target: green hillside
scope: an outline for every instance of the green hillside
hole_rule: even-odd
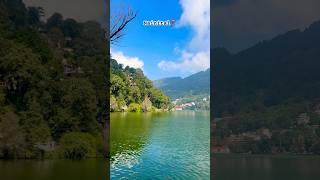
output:
[[[206,94],[207,96],[210,92],[210,69],[205,70],[207,71],[202,71],[194,74],[185,78],[175,77],[162,79],[154,81],[154,85],[164,91],[171,99],[175,99],[187,96],[200,95]]]
[[[135,112],[146,111],[169,110],[171,107],[171,103],[169,98],[161,91],[153,86],[152,82],[144,75],[142,70],[128,67],[123,68],[122,64],[118,64],[117,61],[112,59],[111,62],[111,76],[110,96],[111,94],[110,103],[110,111],[128,111]]]
[[[58,13],[53,14],[46,22],[40,20],[45,13],[41,7],[26,7],[21,0],[11,0],[9,1],[0,1],[0,158],[41,158],[48,157],[71,158],[83,158],[101,156],[104,152],[102,146],[102,130],[106,120],[106,100],[107,96],[105,78],[107,55],[107,50],[104,31],[98,23],[92,21],[80,23],[72,19],[65,19]]]

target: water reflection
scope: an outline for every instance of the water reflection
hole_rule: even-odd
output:
[[[287,156],[283,155],[275,156],[244,155],[215,155],[212,157],[216,163],[215,176],[217,180],[257,180],[255,179],[264,180],[283,180],[287,179],[294,180],[318,180],[320,175],[318,168],[320,165],[320,157],[316,156]]]
[[[0,179],[3,180],[52,180],[73,179],[82,180],[103,179],[107,179],[108,176],[106,172],[106,168],[109,168],[107,160],[101,159],[90,159],[88,160],[81,160],[77,161],[65,160],[6,160],[0,160]]]
[[[167,179],[209,179],[209,135],[209,112],[199,112],[187,111],[185,112],[155,113],[112,113],[111,118],[111,150],[112,154],[111,161],[111,178],[117,179],[125,177],[131,179]]]

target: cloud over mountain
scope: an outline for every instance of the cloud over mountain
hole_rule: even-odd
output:
[[[175,60],[163,60],[158,63],[158,67],[163,70],[168,71],[179,71],[182,73],[189,74],[204,70],[210,67],[210,0],[201,0],[197,1],[191,0],[180,0],[180,4],[182,8],[182,13],[180,18],[177,23],[177,28],[190,28],[192,31],[192,37],[187,46],[178,52],[180,57]]]

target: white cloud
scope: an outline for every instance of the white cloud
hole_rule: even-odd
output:
[[[189,44],[190,48],[203,49],[209,49],[210,39],[210,0],[180,0],[180,3],[182,7],[183,11],[182,15],[177,23],[177,27],[190,26],[191,28],[194,32],[195,33],[190,43]]]
[[[116,60],[119,64],[123,64],[125,68],[127,66],[129,66],[130,67],[143,69],[144,63],[142,60],[137,57],[133,57],[125,56],[123,52],[119,51],[115,51],[111,49],[111,54],[112,58]]]
[[[163,60],[158,63],[158,67],[163,70],[170,71],[179,71],[183,73],[194,73],[200,71],[205,70],[210,67],[210,0],[197,0],[199,1],[191,0],[180,0],[180,4],[183,11],[181,16],[177,23],[177,28],[186,27],[191,28],[193,34],[192,38],[186,47],[181,50],[178,46],[173,51],[180,54],[180,58],[176,60],[168,60],[170,61]]]
[[[179,62],[169,61],[164,61],[164,60],[158,63],[158,67],[161,69],[171,71],[179,71],[182,73],[195,73],[200,71],[205,70],[210,67],[210,55],[209,51],[200,51],[195,53],[191,53],[184,50],[181,54],[181,58],[182,58]]]

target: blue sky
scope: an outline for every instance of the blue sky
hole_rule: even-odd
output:
[[[202,16],[208,16],[207,8],[203,5],[198,6],[199,13],[197,13],[196,8],[187,8],[194,5],[192,0],[165,0],[161,1],[157,0],[127,0],[119,1],[111,0],[111,16],[120,10],[118,9],[129,4],[138,14],[136,18],[129,24],[124,33],[125,35],[118,43],[111,45],[111,54],[118,62],[135,67],[141,67],[148,78],[153,80],[167,77],[180,76],[184,77],[205,69],[209,67],[208,51],[209,47],[209,30],[205,27]],[[177,20],[176,27],[166,26],[161,27],[157,26],[143,26],[143,20]],[[194,22],[194,19],[200,19],[200,26],[198,22]],[[208,41],[200,39],[202,38],[208,39]],[[188,9],[193,9],[188,13]],[[209,0],[200,0],[205,1],[209,2]],[[201,28],[199,31],[197,27]],[[199,44],[194,47],[195,44]]]

